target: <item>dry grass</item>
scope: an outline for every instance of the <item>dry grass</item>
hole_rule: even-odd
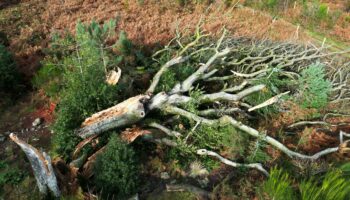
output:
[[[48,0],[48,8],[43,17],[49,22],[52,22],[52,30],[62,30],[67,29],[73,32],[77,19],[86,22],[93,20],[102,21],[112,18],[117,17],[120,23],[118,28],[126,31],[130,39],[137,43],[145,45],[163,44],[169,41],[174,35],[177,24],[182,28],[188,28],[193,29],[203,16],[205,17],[204,29],[214,34],[220,31],[224,26],[228,29],[232,31],[234,35],[258,38],[268,38],[274,40],[288,40],[295,39],[296,26],[282,20],[273,21],[271,16],[246,8],[227,8],[220,2],[212,4],[209,8],[205,5],[197,5],[192,8],[184,8],[168,1],[154,2],[156,1],[146,1],[141,5],[135,2],[125,1],[103,1],[105,0],[89,1],[85,0],[79,1],[67,0],[63,5],[60,1]],[[298,40],[305,41],[307,38],[304,34],[300,34]]]

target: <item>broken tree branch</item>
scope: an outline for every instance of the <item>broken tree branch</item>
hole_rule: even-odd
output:
[[[265,107],[273,104],[279,101],[281,97],[290,93],[290,91],[288,91],[283,93],[282,93],[275,96],[269,99],[264,102],[249,109],[248,108],[248,112],[249,112]]]
[[[83,122],[81,129],[76,130],[76,134],[83,138],[87,138],[94,135],[97,135],[103,132],[119,127],[132,124],[144,118],[146,114],[144,105],[144,101],[147,101],[150,97],[146,95],[137,95],[139,96],[132,97],[112,107],[94,114]]]
[[[37,149],[23,141],[18,138],[15,134],[11,133],[9,137],[23,150],[31,164],[37,183],[40,193],[47,195],[48,191],[48,190],[52,191],[53,195],[58,198],[61,195],[59,190],[55,173],[54,173],[52,165],[50,156],[43,152],[38,151]]]
[[[153,127],[158,129],[162,131],[168,135],[168,136],[177,137],[181,137],[182,135],[182,134],[176,131],[171,130],[162,125],[155,122],[153,122],[148,125],[151,127]]]

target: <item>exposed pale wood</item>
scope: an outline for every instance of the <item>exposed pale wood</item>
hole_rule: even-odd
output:
[[[139,137],[144,135],[151,134],[151,131],[142,129],[139,127],[135,127],[131,128],[128,128],[122,132],[120,136],[122,140],[128,143],[132,143],[133,141]]]
[[[265,107],[273,104],[279,101],[281,97],[290,93],[290,91],[289,91],[282,93],[275,96],[269,99],[264,102],[249,109],[248,110],[249,112]]]
[[[109,130],[119,127],[132,124],[144,118],[146,114],[144,103],[149,100],[149,96],[145,95],[137,95],[139,96],[132,97],[112,107],[94,114],[88,118],[82,123],[82,127],[76,131],[77,135],[83,138],[87,138],[91,136],[96,135]]]
[[[80,142],[76,147],[74,152],[73,153],[73,159],[77,158],[77,157],[79,154],[81,150],[84,146],[88,144],[99,135],[94,135],[92,136],[87,138]]]
[[[48,156],[45,152],[41,152],[32,146],[21,140],[14,134],[12,132],[9,137],[18,145],[19,145],[26,155],[31,164],[37,183],[40,192],[45,195],[48,193],[48,190],[52,191],[53,195],[56,197],[60,197],[60,191],[57,182],[56,176],[53,169],[50,156]]]
[[[107,84],[112,85],[116,85],[118,82],[121,76],[121,72],[122,72],[120,68],[118,66],[118,71],[116,72],[115,70],[111,70],[107,75],[107,76],[106,80]]]

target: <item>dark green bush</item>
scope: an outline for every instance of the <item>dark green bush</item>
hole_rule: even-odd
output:
[[[118,138],[117,134],[114,133],[110,139],[105,151],[97,157],[94,167],[95,178],[94,178],[97,188],[102,191],[103,196],[107,194],[110,196],[113,194],[115,195],[116,199],[123,199],[136,192],[138,187],[139,181],[139,169],[135,155],[134,151],[127,144],[123,142]]]
[[[331,84],[326,78],[325,70],[323,65],[317,63],[312,65],[311,65],[303,70],[299,79],[299,101],[303,107],[308,108],[312,108],[321,109],[328,104],[328,96],[331,90]]]
[[[20,89],[21,77],[19,73],[16,68],[16,65],[11,53],[6,49],[6,47],[1,44],[0,45],[0,91],[8,93],[12,92],[12,93],[17,91]]]

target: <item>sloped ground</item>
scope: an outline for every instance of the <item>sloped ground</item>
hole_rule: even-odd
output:
[[[94,19],[100,22],[116,17],[119,21],[118,28],[126,31],[130,39],[135,43],[150,49],[165,44],[175,36],[175,30],[178,25],[182,31],[186,28],[194,29],[200,20],[204,21],[203,29],[217,35],[225,27],[235,36],[250,37],[260,39],[267,39],[279,41],[289,41],[305,43],[313,40],[302,28],[298,30],[296,26],[282,19],[275,19],[269,15],[252,9],[243,7],[227,8],[221,3],[214,3],[209,8],[205,5],[197,5],[182,7],[168,0],[157,1],[153,0],[146,1],[142,4],[135,0],[131,2],[126,0],[117,1],[113,0],[68,0],[64,1],[50,0],[24,0],[20,1],[8,1],[0,4],[0,31],[6,33],[9,40],[9,48],[15,54],[20,70],[26,75],[28,82],[40,65],[40,61],[44,56],[45,48],[48,44],[50,33],[57,31],[63,31],[67,30],[73,32],[77,21],[89,22]],[[8,131],[22,132],[22,130],[30,130],[18,135],[31,143],[48,148],[50,140],[50,133],[47,128],[31,131],[31,122],[37,117],[44,117],[46,122],[52,121],[52,111],[51,104],[41,100],[34,100],[33,96],[29,95],[20,100],[17,106],[8,109],[0,118],[0,133]],[[2,150],[10,146],[10,141],[0,144]],[[348,34],[346,28],[343,34]],[[12,159],[19,159],[15,155]]]
[[[35,72],[40,66],[40,62],[44,55],[51,33],[58,31],[69,31],[73,32],[77,21],[88,22],[92,20],[102,21],[117,17],[119,21],[118,28],[126,31],[130,39],[135,43],[150,49],[165,44],[174,37],[177,26],[183,31],[195,28],[199,21],[203,21],[203,28],[207,31],[217,35],[225,27],[235,36],[249,37],[282,41],[306,42],[311,39],[302,32],[297,33],[294,25],[279,19],[275,21],[269,15],[246,8],[241,7],[237,8],[227,7],[222,3],[218,2],[211,5],[194,5],[182,7],[177,4],[167,0],[160,1],[146,1],[142,4],[128,1],[98,0],[94,1],[88,0],[68,0],[64,1],[48,0],[23,0],[21,1],[7,1],[1,4],[0,17],[0,32],[6,33],[9,48],[15,56],[19,69],[25,76],[28,83]],[[0,118],[3,123],[0,127],[0,131],[21,131],[24,127],[17,127],[19,117],[13,116],[14,112],[9,108]],[[26,105],[20,108],[25,109],[35,103],[32,98],[25,97],[18,101]],[[16,111],[17,115],[21,115],[22,111]]]

